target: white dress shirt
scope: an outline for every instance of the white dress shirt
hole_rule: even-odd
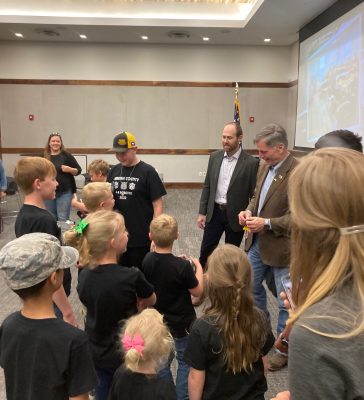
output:
[[[226,199],[228,189],[232,175],[236,166],[237,161],[241,153],[241,147],[239,147],[238,151],[231,156],[230,156],[225,152],[221,166],[218,180],[216,193],[215,200],[216,203],[225,205],[227,202],[227,197]]]

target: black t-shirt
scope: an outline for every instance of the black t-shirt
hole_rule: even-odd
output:
[[[45,209],[40,208],[33,205],[23,204],[17,216],[15,223],[15,234],[17,238],[25,234],[33,233],[37,232],[50,234],[56,237],[61,241],[61,231],[54,217]],[[71,290],[71,273],[69,269],[65,269],[64,273],[63,286],[68,297]]]
[[[196,320],[190,333],[185,353],[185,360],[192,368],[205,371],[205,381],[202,398],[204,400],[214,399],[219,400],[264,400],[264,394],[267,389],[266,378],[265,380],[263,362],[261,358],[253,364],[253,370],[249,373],[243,371],[234,375],[231,371],[227,372],[223,359],[222,338],[219,336],[217,327],[211,319],[204,317]],[[274,344],[274,337],[270,329],[265,330],[263,326],[262,333],[266,338],[265,343],[261,351],[262,355],[266,355]]]
[[[77,289],[81,302],[87,307],[87,313],[85,325],[85,330],[89,338],[94,361],[96,366],[102,368],[116,368],[122,363],[122,357],[119,347],[118,332],[122,321],[137,313],[137,296],[141,298],[149,298],[153,293],[153,287],[148,283],[140,270],[134,267],[129,268],[123,267],[117,264],[105,264],[92,269],[85,268],[81,270],[78,279]]]
[[[151,252],[146,255],[143,261],[142,268],[147,280],[154,285],[154,289],[157,297],[157,301],[155,307],[163,316],[174,337],[183,337],[187,335],[190,329],[192,323],[196,318],[195,311],[191,301],[191,296],[188,290],[194,288],[198,285],[198,281],[188,260],[185,260],[170,253],[166,254]]]
[[[176,393],[174,385],[171,381],[159,378],[157,375],[147,375],[139,373],[136,373],[126,369],[122,366],[115,373],[109,395],[108,400],[176,400]]]
[[[115,201],[115,209],[121,213],[125,219],[126,227],[129,233],[129,238],[128,247],[140,247],[149,245],[150,243],[148,235],[150,222],[153,218],[154,211],[152,202],[167,194],[157,172],[152,166],[140,160],[139,163],[131,167],[124,167],[120,164],[116,165],[110,170],[107,181],[111,183]]]
[[[56,169],[57,173],[56,179],[59,185],[57,187],[56,191],[56,195],[64,193],[70,191],[75,194],[76,190],[76,186],[74,177],[72,174],[63,172],[60,166],[65,165],[77,169],[79,175],[81,172],[81,168],[74,156],[66,151],[62,151],[59,155],[51,155],[50,160],[54,165]]]
[[[0,328],[0,366],[4,368],[7,398],[9,400],[63,400],[89,392],[96,386],[96,376],[87,337],[85,333],[59,319],[54,318],[44,319],[30,319],[22,316],[20,312],[16,312],[7,317]]]

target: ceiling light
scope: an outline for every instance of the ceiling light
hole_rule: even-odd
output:
[[[208,41],[211,39],[208,37],[203,37],[203,39],[202,37],[203,41]]]
[[[15,36],[20,37],[22,38],[23,36],[23,34],[21,33],[15,33]]]
[[[148,40],[150,38],[148,36],[144,35],[140,37],[142,38],[140,39],[144,40]]]
[[[271,38],[266,38],[265,37],[264,42],[270,43],[268,42],[271,42]]]
[[[82,39],[87,39],[87,36],[83,34],[81,34],[78,36]]]
[[[185,31],[171,31],[167,33],[168,37],[170,37],[172,39],[179,39],[177,40],[189,39],[190,37],[190,33]]]
[[[37,34],[49,37],[56,37],[60,36],[60,33],[57,31],[53,29],[50,29],[36,28],[35,31]]]

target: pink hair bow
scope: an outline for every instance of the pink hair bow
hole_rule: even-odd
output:
[[[128,334],[125,334],[122,340],[122,344],[125,350],[127,351],[131,349],[135,349],[140,355],[142,355],[144,348],[144,341],[140,334],[136,334],[133,338]]]

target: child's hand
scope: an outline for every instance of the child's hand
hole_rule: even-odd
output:
[[[83,202],[79,202],[77,206],[78,210],[82,212],[83,213],[88,213],[88,211],[86,207]]]
[[[65,315],[63,315],[63,320],[73,326],[78,327],[78,324],[75,316],[73,312]]]
[[[270,399],[273,400],[289,400],[291,399],[290,392],[288,391],[283,391],[285,392],[281,392],[276,395],[276,397]]]

